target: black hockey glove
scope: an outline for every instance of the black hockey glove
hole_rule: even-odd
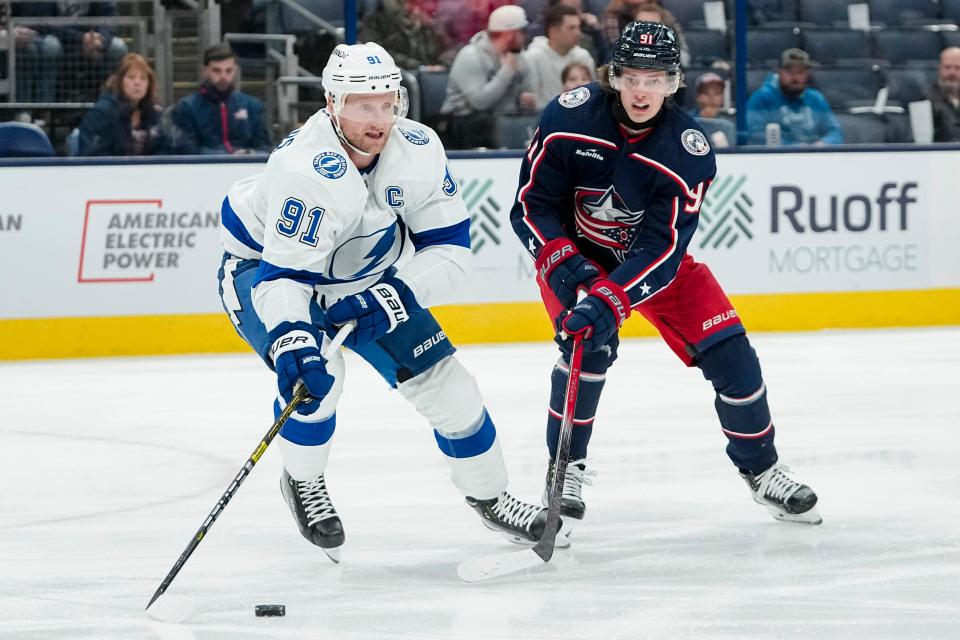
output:
[[[551,240],[540,251],[535,263],[537,278],[543,293],[543,285],[547,285],[562,309],[570,309],[576,300],[579,289],[588,290],[594,280],[602,275],[597,265],[583,256],[569,239],[564,237]],[[551,307],[550,301],[545,300],[549,311]]]
[[[321,336],[316,327],[304,322],[283,322],[267,335],[271,345],[270,353],[278,379],[279,392],[287,403],[291,402],[294,392],[294,386],[299,379],[306,388],[310,398],[303,400],[295,411],[302,415],[310,415],[318,410],[323,399],[330,391],[334,383],[334,377],[326,372],[326,363],[320,352]]]
[[[600,279],[593,284],[588,295],[575,305],[573,309],[560,317],[558,322],[561,333],[558,337],[558,342],[562,343],[576,335],[583,335],[583,345],[586,352],[596,351],[605,345],[628,317],[631,311],[629,299],[626,293],[618,284],[606,279]]]
[[[356,326],[343,343],[349,347],[362,346],[378,339],[393,330],[400,324],[409,319],[411,313],[422,309],[413,294],[402,280],[392,276],[388,276],[368,289],[339,300],[327,309],[324,328],[329,337],[335,336],[341,325],[351,321],[356,321]]]

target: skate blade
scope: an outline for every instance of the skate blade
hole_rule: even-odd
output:
[[[776,519],[780,521],[812,525],[820,525],[823,520],[815,506],[808,511],[801,514],[790,514],[771,506],[767,506],[768,512]]]
[[[342,556],[341,547],[327,548],[321,547],[322,551],[327,555],[332,562],[336,564],[340,564]]]

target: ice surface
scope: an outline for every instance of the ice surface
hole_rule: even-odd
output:
[[[357,357],[347,354],[348,375],[327,479],[348,535],[339,567],[301,538],[279,495],[279,451],[269,449],[167,593],[192,598],[198,610],[187,625],[162,624],[146,618],[142,608],[269,425],[273,377],[253,355],[88,360],[0,364],[0,637],[56,639],[430,638],[885,639],[957,639],[960,632],[960,328],[752,335],[764,366],[782,460],[821,495],[822,527],[778,523],[753,502],[723,452],[725,442],[713,414],[711,390],[697,370],[686,370],[659,340],[626,340],[607,384],[591,446],[597,484],[585,489],[589,517],[549,565],[511,578],[471,586],[456,578],[458,561],[514,548],[484,527],[452,486],[429,427]],[[545,344],[461,348],[459,357],[476,374],[500,433],[515,494],[538,499],[546,464],[543,430],[548,377],[556,352]],[[257,603],[286,603],[285,618],[254,618]]]

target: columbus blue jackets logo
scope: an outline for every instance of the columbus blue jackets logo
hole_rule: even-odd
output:
[[[442,186],[442,191],[447,195],[451,197],[456,194],[457,190],[457,184],[451,175],[448,166],[446,169]]]
[[[687,129],[681,135],[681,141],[685,149],[694,156],[705,156],[710,150],[710,146],[704,134],[695,129]]]
[[[579,87],[577,88],[559,95],[558,101],[561,105],[567,108],[574,108],[586,102],[590,96],[590,92],[588,88],[584,87]]]
[[[429,137],[425,130],[419,129],[407,129],[398,127],[398,129],[403,136],[405,138],[414,145],[426,145],[429,141]]]
[[[337,179],[341,177],[346,173],[347,167],[347,160],[341,155],[332,151],[327,151],[317,155],[313,161],[313,165],[316,171],[321,175],[330,179]]]
[[[612,185],[611,186],[605,189],[578,187],[574,193],[575,217],[578,232],[585,238],[596,244],[610,249],[621,262],[640,232],[645,211],[630,211]]]

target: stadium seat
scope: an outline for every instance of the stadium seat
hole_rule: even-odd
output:
[[[883,116],[870,113],[859,114],[843,113],[837,113],[836,116],[842,129],[844,137],[844,143],[851,144],[880,144],[888,142],[887,126]]]
[[[870,22],[878,22],[890,27],[908,26],[925,22],[938,22],[939,14],[939,6],[936,0],[869,0]]]
[[[895,64],[902,64],[909,61],[918,60],[937,60],[942,46],[942,40],[939,33],[923,29],[884,29],[877,31],[874,35],[876,45],[877,55]]]
[[[39,157],[51,157],[55,155],[54,149],[46,133],[39,127],[31,123],[13,122],[2,122],[0,126],[0,157],[10,158]]]
[[[751,24],[761,26],[771,24],[779,24],[783,25],[797,22],[797,10],[798,0],[747,0],[747,11]]]
[[[297,0],[297,4],[336,27],[342,27],[344,23],[344,0]],[[278,29],[280,33],[303,34],[317,30],[317,25],[294,10],[282,5],[280,7]]]
[[[519,114],[511,115],[501,114],[496,117],[495,130],[495,140],[499,148],[514,149],[524,149],[528,146],[539,123],[539,114]]]
[[[726,140],[728,146],[737,146],[737,133],[735,124],[731,121],[725,118],[711,118],[695,117],[696,121],[701,125],[715,147],[715,134],[722,133]]]
[[[795,28],[791,29],[786,28],[772,29],[757,28],[749,30],[747,36],[747,58],[749,64],[757,64],[778,63],[782,52],[786,49],[800,46],[800,30]]]
[[[536,36],[540,35],[544,35],[544,12],[548,4],[547,0],[520,0],[517,4],[523,8],[526,14],[529,24],[527,28],[527,38],[531,39]]]
[[[445,99],[449,74],[448,71],[420,71],[417,76],[420,88],[421,109],[420,116],[423,122],[429,126],[433,126]]]
[[[828,101],[834,109],[844,109],[848,107],[873,103],[881,86],[881,76],[873,67],[861,65],[826,67],[814,69],[812,73],[812,84],[824,94]]]
[[[942,18],[952,21],[955,24],[960,24],[960,0],[940,0],[941,12]]]
[[[861,60],[871,58],[871,51],[869,41],[866,33],[847,29],[812,29],[803,31],[802,35],[803,47],[814,61],[823,64],[834,64],[841,60]]]
[[[726,34],[720,31],[703,29],[692,29],[684,31],[684,35],[693,61],[703,63],[710,63],[717,60],[729,60],[730,56],[726,41]]]
[[[755,91],[760,88],[774,70],[774,68],[770,66],[760,66],[756,67],[748,67],[747,72],[747,97]]]
[[[802,0],[798,5],[798,17],[800,21],[830,27],[844,24],[848,24],[847,2],[840,0]]]
[[[660,4],[672,14],[682,26],[690,25],[695,22],[704,22],[703,2],[690,2],[686,0],[663,0]]]
[[[925,99],[926,94],[936,77],[936,67],[923,68],[917,67],[893,67],[885,70],[886,80],[886,85],[888,89],[888,100],[905,106],[911,102]]]
[[[941,34],[943,38],[943,44],[944,48],[949,47],[960,47],[960,31],[942,31]]]

